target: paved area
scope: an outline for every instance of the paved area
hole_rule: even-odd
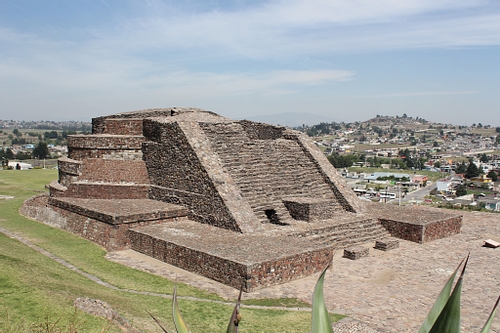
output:
[[[369,324],[373,328],[385,332],[416,332],[448,277],[464,257],[470,252],[471,256],[465,277],[462,296],[462,333],[479,332],[500,292],[500,248],[495,249],[483,247],[484,239],[500,240],[500,214],[494,214],[473,212],[464,214],[464,224],[461,234],[422,245],[401,240],[400,248],[385,252],[371,248],[369,257],[354,261],[343,258],[340,252],[335,255],[332,269],[328,271],[324,285],[325,300],[329,309]],[[195,275],[160,262],[132,251],[121,251],[108,254],[108,259],[196,286],[216,293],[228,299],[235,299],[239,291],[216,282]],[[310,302],[317,275],[288,283],[244,294],[243,298],[267,298],[294,297]],[[500,315],[497,315],[490,332],[500,333]],[[373,243],[364,246],[372,247]]]

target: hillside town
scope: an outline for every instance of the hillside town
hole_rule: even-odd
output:
[[[370,200],[399,203],[431,204],[451,208],[481,208],[500,212],[500,207],[498,175],[500,174],[500,127],[495,128],[479,123],[468,126],[434,123],[421,118],[404,115],[402,116],[377,116],[369,121],[349,123],[323,123],[308,127],[304,126],[297,128],[313,137],[330,161],[342,174],[357,194]]]

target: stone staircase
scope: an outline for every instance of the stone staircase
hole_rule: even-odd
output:
[[[318,245],[330,245],[339,249],[370,242],[391,236],[389,232],[381,225],[377,218],[371,218],[352,221],[347,221],[322,228],[312,229],[302,232],[291,234],[290,237],[300,237]]]
[[[281,138],[269,140],[250,139],[239,123],[219,123],[217,124],[206,124],[202,127],[220,158],[223,165],[239,187],[242,194],[248,202],[261,222],[270,222],[266,211],[274,210],[281,223],[288,224],[292,219],[282,201],[286,197],[311,197],[328,199],[336,203],[339,212],[343,210],[331,190],[318,171],[314,163],[306,156],[297,142]]]

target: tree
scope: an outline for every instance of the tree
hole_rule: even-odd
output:
[[[14,156],[14,154],[12,150],[10,149],[12,148],[7,148],[6,150],[5,157],[8,159],[12,159]]]
[[[467,167],[465,163],[466,162],[462,162],[462,163],[457,164],[455,171],[456,174],[465,174],[467,170]]]
[[[22,134],[17,128],[15,129],[14,129],[12,133],[18,137],[21,137],[22,135]]]
[[[465,186],[464,185],[460,185],[456,188],[456,192],[455,193],[457,197],[458,197],[462,196],[467,195],[467,191]]]
[[[335,168],[341,168],[350,167],[354,164],[353,163],[358,161],[358,156],[353,154],[349,155],[342,155],[336,154],[328,156],[328,160],[330,161]]]
[[[44,159],[48,157],[49,156],[49,152],[48,147],[46,142],[40,141],[37,145],[33,151],[33,157],[40,159]]]
[[[58,135],[57,131],[53,131],[49,132],[45,132],[44,134],[44,138],[47,139],[57,139]]]
[[[15,156],[16,159],[23,160],[29,159],[31,158],[31,154],[28,152],[18,152]]]
[[[434,163],[434,167],[438,169],[441,167],[441,162],[440,161],[437,161]]]
[[[490,179],[495,182],[498,181],[498,175],[494,170],[490,170],[487,175]]]
[[[465,177],[469,179],[474,177],[478,177],[480,174],[481,173],[479,169],[476,165],[476,164],[471,161],[470,159],[469,164],[465,173]]]
[[[495,128],[496,133],[500,133],[500,127],[496,127],[496,130]]]
[[[488,162],[489,159],[488,158],[486,154],[484,153],[483,153],[480,158],[480,161],[484,163]]]

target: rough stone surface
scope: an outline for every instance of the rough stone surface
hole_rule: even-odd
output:
[[[249,291],[306,276],[319,271],[329,263],[333,255],[333,249],[327,246],[319,247],[312,246],[307,240],[297,239],[291,239],[286,236],[274,236],[240,234],[207,225],[200,225],[192,220],[164,225],[157,225],[137,228],[130,231],[132,249],[181,268],[200,274],[238,289],[243,286],[244,291]]]
[[[379,219],[384,227],[395,237],[419,243],[423,243],[450,236],[461,232],[462,222],[462,215],[453,212],[449,212],[439,209],[420,206],[390,206],[382,204],[371,204],[372,211]]]
[[[103,301],[84,297],[79,297],[74,302],[74,306],[79,309],[85,312],[96,316],[103,317],[111,321],[122,329],[122,331],[130,333],[140,333],[141,331],[132,326],[128,320],[122,316],[116,311],[107,303]]]
[[[355,260],[365,257],[369,256],[369,248],[361,246],[354,246],[356,247],[351,247],[344,249],[344,258]]]
[[[387,251],[398,248],[399,246],[399,240],[394,238],[384,238],[386,239],[378,240],[375,243],[375,244],[374,248],[379,250],[386,251]]]

